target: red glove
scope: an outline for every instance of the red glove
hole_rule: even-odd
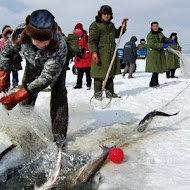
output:
[[[10,72],[6,71],[0,71],[0,92],[7,92],[8,90],[8,82],[10,79],[9,80],[10,76]]]
[[[128,18],[124,18],[122,21],[122,25],[124,25],[124,29],[126,29]]]
[[[99,63],[100,61],[99,57],[98,56],[97,52],[93,52],[92,55],[92,59],[96,62],[94,63]]]
[[[22,88],[20,89],[16,92],[9,95],[5,96],[0,99],[0,103],[1,101],[2,103],[7,110],[12,110],[13,108],[14,107],[20,102],[28,98],[29,97],[28,93],[25,88]]]

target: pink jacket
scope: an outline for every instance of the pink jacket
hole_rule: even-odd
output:
[[[13,31],[13,29],[9,27],[5,29],[2,34],[2,38],[0,40],[0,51],[1,51],[3,47],[5,42],[6,42],[7,38],[6,36],[8,32],[9,32],[9,33]]]

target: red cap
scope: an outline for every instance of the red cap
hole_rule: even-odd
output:
[[[78,23],[76,24],[74,29],[79,29],[83,30],[83,25],[80,23]]]

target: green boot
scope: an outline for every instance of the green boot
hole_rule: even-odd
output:
[[[113,78],[109,78],[107,82],[106,89],[107,90],[111,93],[113,99],[114,98],[120,98],[120,96],[118,94],[114,93],[114,87]],[[108,98],[110,98],[109,96]]]
[[[114,87],[113,82],[113,78],[109,78],[106,85],[106,90],[109,91],[113,96],[114,92]]]
[[[120,98],[122,97],[117,94],[115,92],[112,96],[112,98]]]
[[[99,78],[94,78],[94,94],[98,92],[101,92],[102,91],[102,87],[103,79]]]

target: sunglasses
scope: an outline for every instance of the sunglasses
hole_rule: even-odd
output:
[[[103,15],[109,15],[110,16],[112,14],[108,13],[103,13]]]

